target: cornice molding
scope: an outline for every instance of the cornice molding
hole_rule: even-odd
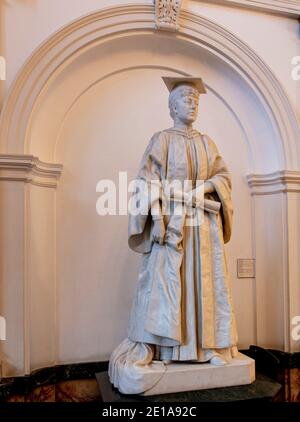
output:
[[[36,157],[32,155],[2,154],[0,156],[0,180],[11,181],[19,181],[43,187],[56,188],[58,180],[61,174],[63,165],[59,164],[53,164],[42,162]]]
[[[247,176],[248,185],[251,189],[251,195],[262,195],[279,193],[286,192],[296,192],[300,193],[300,171],[283,170],[277,172],[266,174],[252,174]]]
[[[300,16],[300,0],[201,0],[202,2],[211,3],[224,4],[226,5],[251,9],[273,13],[286,16],[290,16],[296,18]]]

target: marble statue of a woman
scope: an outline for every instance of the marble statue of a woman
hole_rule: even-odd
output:
[[[147,202],[145,213],[134,213],[129,216],[129,247],[142,255],[138,284],[131,314],[128,336],[114,351],[110,359],[109,374],[111,382],[123,393],[140,393],[150,388],[157,380],[165,366],[176,361],[205,362],[219,366],[227,365],[237,354],[237,336],[224,244],[230,240],[232,223],[231,180],[228,170],[215,144],[209,137],[194,130],[192,125],[197,116],[199,95],[206,92],[201,78],[174,78],[164,77],[164,81],[170,91],[169,108],[175,126],[154,134],[147,147],[142,159],[137,179],[143,181],[146,188],[151,184],[159,186],[158,195],[153,195]],[[164,195],[164,182],[177,183],[172,195]],[[173,198],[173,203],[181,205],[180,212],[175,212],[177,206],[165,207]],[[202,210],[201,217],[195,225],[195,210]],[[144,374],[148,368],[153,374],[145,381]],[[185,224],[193,217],[193,224]],[[178,188],[178,181],[182,183],[182,189]],[[183,196],[178,201],[178,192]],[[171,212],[165,213],[166,208]]]

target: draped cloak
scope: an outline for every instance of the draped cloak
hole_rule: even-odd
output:
[[[152,232],[151,201],[148,202],[148,214],[129,215],[128,242],[131,249],[142,254],[136,293],[132,309],[128,333],[128,341],[144,343],[156,346],[161,359],[206,361],[207,357],[206,351],[235,349],[237,337],[224,244],[230,240],[232,224],[231,179],[227,168],[214,143],[207,135],[202,135],[197,130],[188,131],[172,128],[157,133],[152,137],[142,159],[137,178],[149,182],[153,181],[196,180],[211,181],[216,192],[205,197],[221,202],[220,213],[203,212],[201,224],[194,226],[184,225],[184,218],[177,216],[164,216],[166,231],[164,244],[160,245],[152,241]]]

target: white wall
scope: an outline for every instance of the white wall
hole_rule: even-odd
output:
[[[292,79],[291,74],[292,67],[291,62],[292,57],[300,55],[300,39],[299,22],[294,18],[285,17],[263,12],[227,6],[218,6],[197,0],[188,0],[184,3],[186,8],[215,21],[226,28],[239,37],[256,51],[272,70],[283,85],[298,114],[300,121],[300,84]]]
[[[27,243],[26,247],[28,260],[26,278],[27,276],[28,323],[29,327],[28,339],[29,347],[30,369],[33,361],[36,367],[40,367],[54,364],[56,360],[57,347],[56,328],[56,278],[55,263],[56,259],[55,242],[55,237],[56,233],[55,229],[55,190],[51,188],[42,188],[38,186],[29,186],[27,200],[29,205],[29,209],[26,226],[27,230]]]
[[[5,374],[23,373],[24,369],[24,365],[25,349],[28,345],[25,340],[24,326],[26,309],[25,310],[24,294],[26,287],[24,261],[23,257],[24,251],[24,231],[25,209],[25,198],[24,183],[14,182],[6,182],[0,181],[0,190],[1,206],[0,210],[1,240],[1,250],[0,261],[1,273],[0,286],[1,290],[0,303],[0,315],[4,316],[6,320],[6,341],[0,342],[2,358],[5,363],[3,370]]]
[[[0,5],[2,12],[2,17],[3,27],[1,28],[3,45],[2,54],[6,57],[7,63],[7,74],[6,93],[18,71],[26,60],[40,44],[61,27],[82,16],[99,9],[115,5],[132,3],[132,0],[21,0],[1,0]],[[151,0],[135,0],[135,3],[151,3]]]

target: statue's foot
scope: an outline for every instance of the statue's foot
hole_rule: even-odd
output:
[[[218,366],[224,366],[228,364],[227,360],[226,360],[220,356],[214,356],[210,359],[210,363],[213,365]]]

